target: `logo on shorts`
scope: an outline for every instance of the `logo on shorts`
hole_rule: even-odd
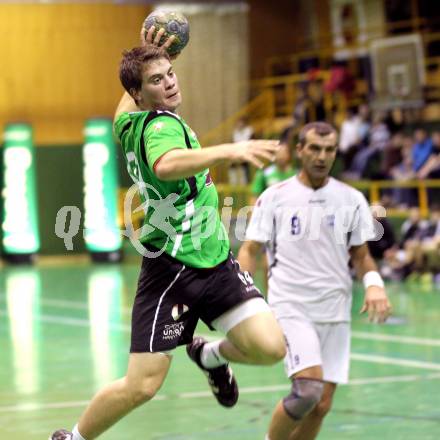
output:
[[[170,324],[169,325],[165,325],[163,333],[163,339],[166,340],[172,340],[176,338],[180,337],[184,329],[184,325],[183,321],[178,323]]]
[[[172,311],[171,313],[174,320],[175,321],[179,320],[181,316],[189,310],[189,308],[187,305],[183,304],[175,304],[172,309]]]

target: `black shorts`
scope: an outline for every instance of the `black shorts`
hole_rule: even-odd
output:
[[[235,306],[252,298],[262,297],[261,293],[254,285],[251,277],[246,273],[240,272],[238,263],[231,253],[224,262],[213,268],[203,269],[187,267],[179,261],[164,253],[156,258],[143,258],[140,276],[132,313],[132,328],[130,352],[162,352],[171,350],[180,345],[190,343],[199,318],[212,329],[211,322]]]

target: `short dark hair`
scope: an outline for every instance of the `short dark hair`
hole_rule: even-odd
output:
[[[120,80],[123,86],[129,94],[132,89],[136,90],[140,90],[142,85],[142,76],[144,65],[150,62],[163,58],[170,60],[169,56],[164,49],[151,45],[146,45],[148,46],[136,47],[130,50],[125,50],[123,53],[123,57],[120,64],[119,74]]]
[[[299,133],[298,141],[303,147],[306,142],[306,136],[308,132],[314,130],[318,135],[322,137],[327,136],[333,133],[337,134],[337,130],[330,124],[325,122],[312,122],[307,124],[301,129]]]
[[[289,145],[292,135],[294,126],[289,126],[283,130],[280,137],[279,143],[281,144],[285,144]]]

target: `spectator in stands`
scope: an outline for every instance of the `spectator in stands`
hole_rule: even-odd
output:
[[[342,122],[339,146],[339,153],[342,157],[344,162],[344,167],[347,171],[350,168],[353,158],[359,150],[368,145],[370,127],[369,116],[369,107],[365,104],[359,106],[357,113],[354,107],[348,109],[346,119]]]
[[[393,109],[389,112],[388,113],[386,117],[385,122],[389,129],[391,133],[392,134],[396,134],[396,133],[401,131],[405,128],[405,124],[403,110],[398,107]]]
[[[326,121],[326,115],[324,103],[324,91],[322,81],[316,80],[311,80],[309,84],[308,91],[309,89],[309,94],[313,108],[312,113],[312,120],[317,121]]]
[[[416,235],[413,246],[413,265],[412,269],[413,273],[412,278],[418,281],[422,281],[428,284],[428,286],[432,284],[433,276],[440,271],[440,208],[438,205],[432,207],[430,211],[430,215],[428,220],[424,222],[418,234]]]
[[[431,154],[433,147],[432,139],[428,137],[426,130],[420,128],[415,131],[414,136],[415,143],[414,144],[412,150],[413,168],[414,172],[418,172],[423,166],[426,162]]]
[[[426,161],[417,173],[417,177],[420,179],[440,179],[440,131],[434,131],[431,137],[432,143],[432,150],[430,155]],[[428,188],[428,196],[431,205],[435,201],[440,200],[440,188]]]
[[[296,98],[292,116],[294,125],[300,125],[308,123],[312,119],[311,111],[312,106],[313,108],[313,103],[309,95],[308,86],[308,81],[299,84],[296,90]]]
[[[232,164],[229,169],[229,183],[232,185],[246,185],[249,181],[249,163]],[[249,123],[247,117],[241,117],[237,122],[233,131],[232,136],[233,143],[237,142],[246,141],[252,139],[254,133],[254,129]]]
[[[440,132],[438,131],[433,132],[431,137],[432,147],[431,153],[426,161],[417,173],[417,177],[421,179],[429,178],[432,179],[436,179],[440,178]]]
[[[373,124],[370,131],[370,141],[368,147],[361,150],[354,157],[350,172],[354,178],[369,178],[374,177],[373,171],[369,169],[373,160],[377,159],[379,160],[383,151],[384,151],[390,140],[390,133],[384,121],[384,114],[379,113],[374,116]]]
[[[367,146],[369,142],[370,132],[371,128],[370,109],[368,104],[364,103],[359,105],[358,109],[359,127],[359,134],[360,144]]]
[[[399,279],[407,278],[410,280],[424,281],[431,285],[434,277],[439,277],[440,269],[440,206],[432,206],[429,220],[421,220],[419,209],[414,207],[410,212],[410,216],[403,224],[401,229],[402,237],[399,248],[394,247],[385,253],[385,258],[384,275],[390,274],[390,278]]]
[[[330,77],[328,81],[325,85],[325,91],[329,93],[333,93],[339,91],[345,94],[346,97],[350,97],[355,88],[355,80],[353,76],[344,62],[335,62],[333,66],[330,69]]]
[[[395,166],[397,166],[401,163],[403,158],[402,151],[404,143],[404,137],[402,133],[398,132],[392,136],[390,141],[383,151],[380,170],[382,179],[388,179],[392,178],[391,171]]]
[[[415,174],[413,170],[412,139],[407,137],[404,141],[402,149],[402,161],[390,170],[390,176],[397,181],[404,182],[415,178]],[[410,206],[414,206],[417,202],[417,196],[415,188],[395,188],[393,191],[393,198],[396,204],[400,205],[404,208]]]
[[[421,219],[419,208],[412,208],[409,212],[409,218],[401,225],[401,238],[398,245],[396,244],[384,252],[384,261],[381,270],[382,276],[396,280],[401,280],[407,277],[411,272],[414,267],[415,256],[418,243],[418,238],[425,225]]]

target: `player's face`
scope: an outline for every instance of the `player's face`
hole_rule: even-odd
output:
[[[321,136],[316,133],[315,130],[309,130],[306,135],[306,142],[304,146],[299,145],[297,150],[298,156],[301,161],[303,170],[304,170],[311,180],[319,181],[327,177],[333,165],[337,151],[337,137],[336,133],[332,133],[326,136]]]
[[[143,75],[142,87],[137,96],[139,107],[143,110],[162,110],[175,111],[177,107],[181,104],[181,96],[179,87],[177,77],[170,62],[165,57],[148,64],[144,70]]]

